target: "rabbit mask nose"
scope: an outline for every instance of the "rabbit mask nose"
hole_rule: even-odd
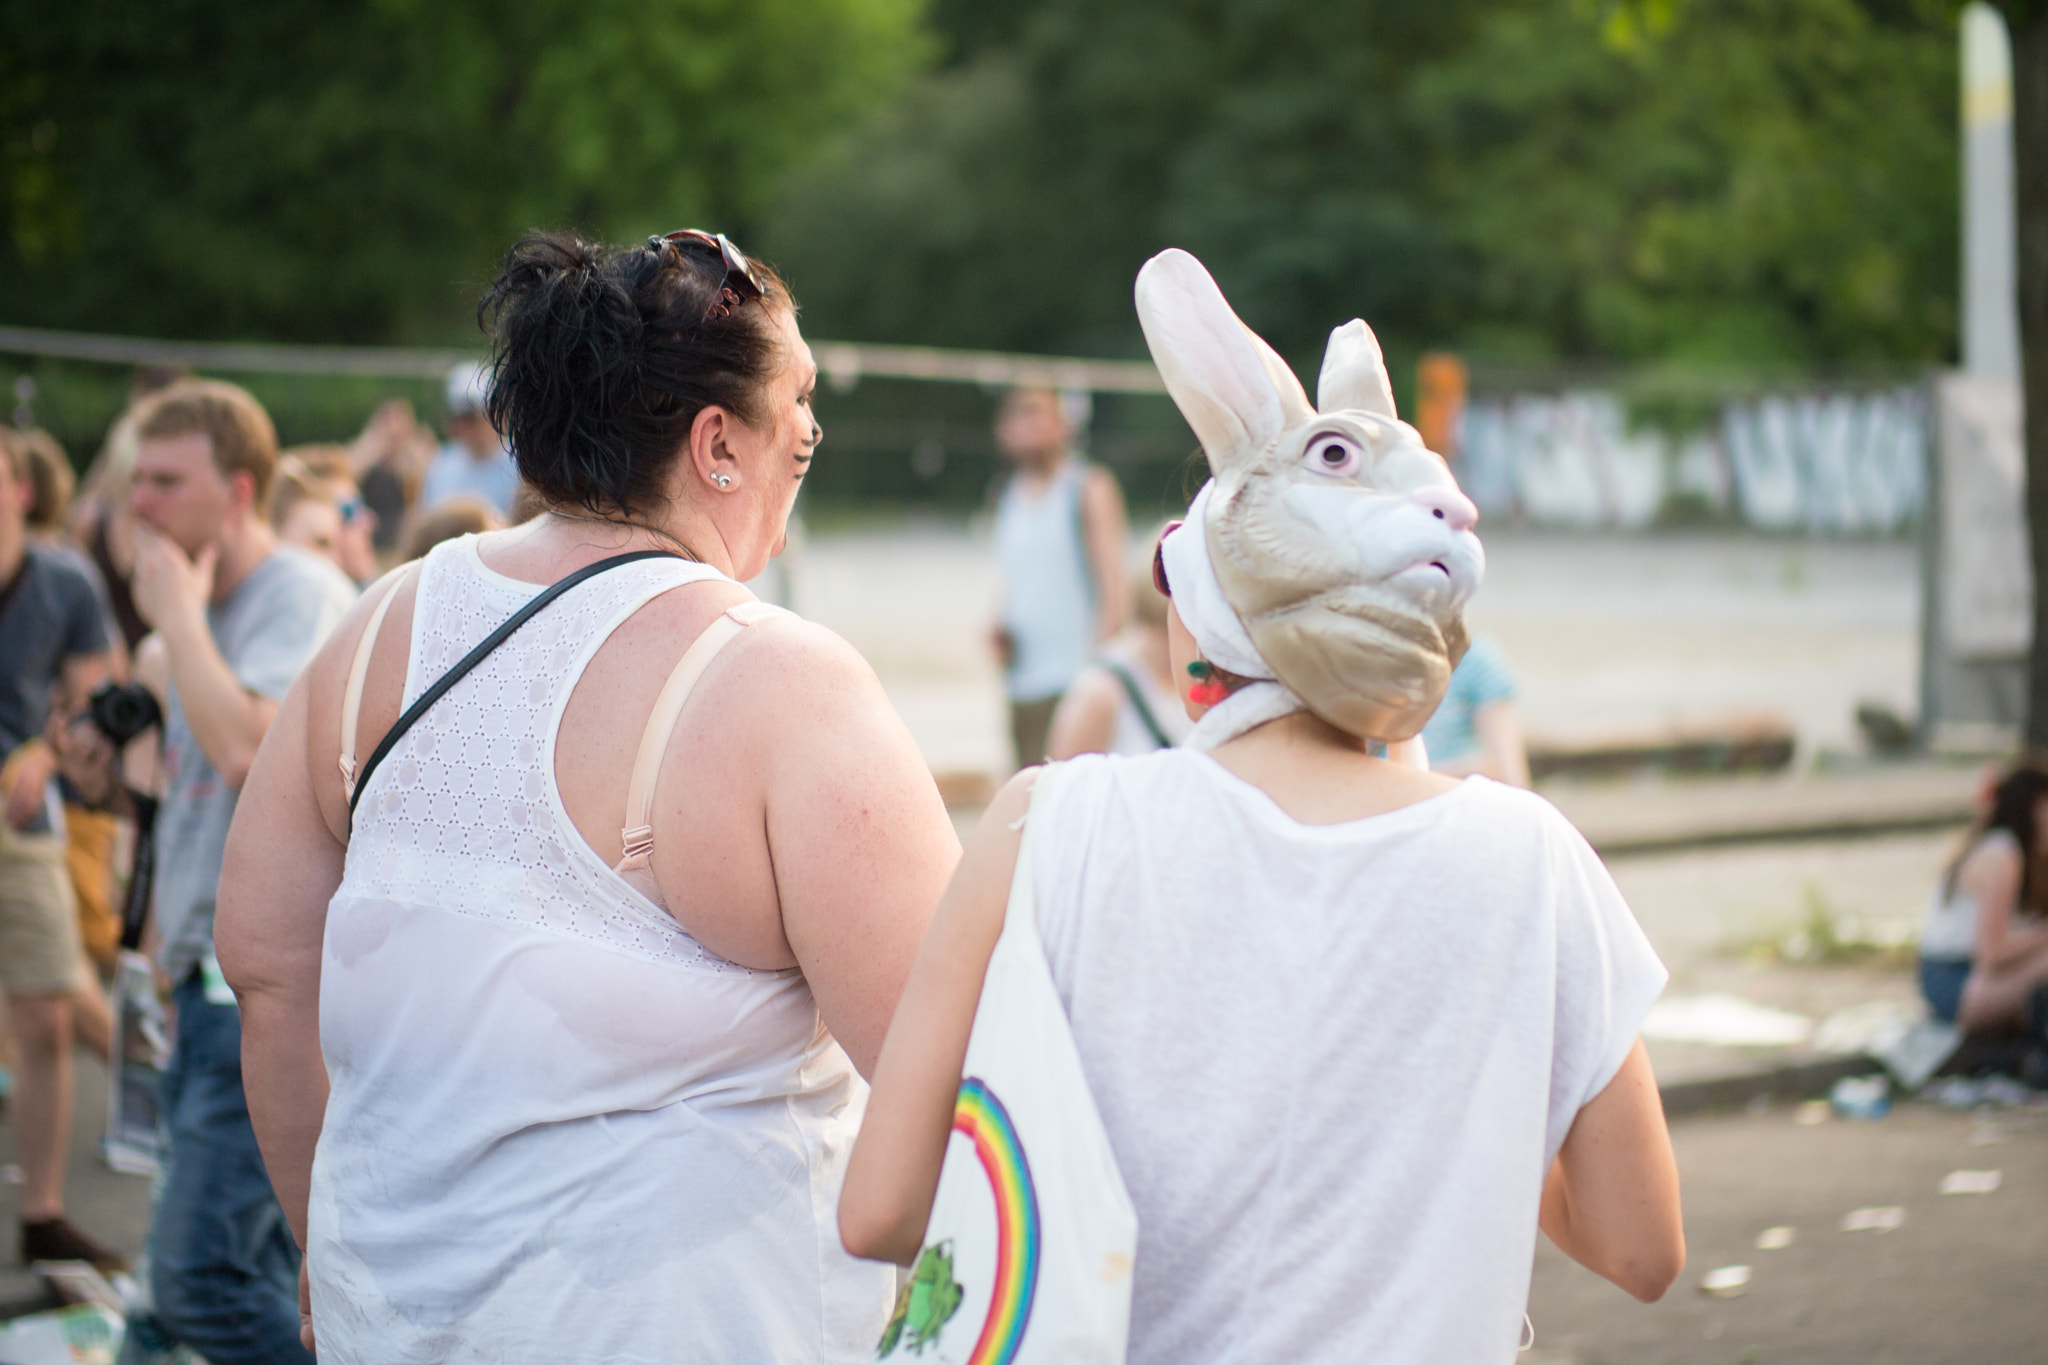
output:
[[[1480,514],[1474,503],[1454,486],[1442,484],[1431,484],[1416,491],[1412,496],[1417,503],[1431,511],[1437,518],[1446,522],[1453,531],[1468,531],[1476,524]]]

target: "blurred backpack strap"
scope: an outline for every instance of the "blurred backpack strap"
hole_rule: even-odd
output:
[[[634,874],[647,872],[653,841],[651,810],[662,759],[689,696],[711,661],[748,626],[773,616],[791,614],[779,607],[758,601],[738,604],[718,616],[686,650],[661,689],[644,730],[630,779],[620,863],[614,868],[659,903],[659,897],[653,894],[651,874],[643,880]]]
[[[386,615],[404,583],[416,572],[418,565],[417,560],[393,577],[373,611],[358,642],[347,679],[342,705],[342,732],[338,764],[343,778],[346,795],[352,798],[355,790],[356,750],[360,707],[369,664]]]

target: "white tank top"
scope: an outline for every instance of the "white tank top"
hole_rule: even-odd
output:
[[[372,775],[356,816],[343,882],[329,905],[322,970],[320,1039],[332,1090],[313,1168],[309,1260],[321,1360],[347,1365],[423,1362],[865,1362],[890,1311],[891,1268],[848,1258],[836,1234],[836,1194],[867,1091],[823,1024],[801,973],[746,970],[712,954],[608,867],[569,821],[553,779],[555,731],[576,680],[609,633],[655,594],[718,574],[704,566],[659,558],[612,569],[553,602],[427,712]],[[421,569],[404,697],[408,703],[538,590],[485,568],[472,536],[436,548]]]
[[[1975,894],[1952,886],[1950,877],[1946,876],[1933,892],[1919,938],[1919,952],[1923,958],[1945,961],[1970,962],[1974,956],[1979,908]],[[2018,852],[2018,840],[2008,829],[1988,830],[1978,846],[2000,843]]]
[[[1003,623],[1011,638],[1014,654],[1005,678],[1010,698],[1021,702],[1060,696],[1087,661],[1094,645],[1095,596],[1081,530],[1081,493],[1085,466],[1072,458],[1036,497],[1027,494],[1022,479],[1013,479],[999,499],[995,531],[997,553],[1003,581]]]

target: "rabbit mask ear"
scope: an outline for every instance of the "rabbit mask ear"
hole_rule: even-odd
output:
[[[1317,408],[1322,412],[1358,410],[1398,419],[1389,377],[1378,342],[1368,325],[1358,318],[1337,327],[1331,334],[1319,379]]]
[[[1186,251],[1171,248],[1148,261],[1139,273],[1135,289],[1137,310],[1150,351],[1178,408],[1197,434],[1215,474],[1256,454],[1288,427],[1313,415],[1302,387],[1283,360],[1239,320],[1204,267]]]

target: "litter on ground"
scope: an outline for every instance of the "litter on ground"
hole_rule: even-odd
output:
[[[1833,1116],[1829,1101],[1820,1099],[1802,1102],[1794,1111],[1794,1122],[1803,1126],[1811,1126],[1825,1123]]]
[[[1841,1223],[1844,1232],[1871,1231],[1882,1233],[1894,1230],[1903,1225],[1906,1209],[1896,1206],[1858,1208],[1846,1215]]]
[[[1752,1276],[1751,1266],[1745,1265],[1729,1265],[1712,1270],[1703,1277],[1700,1287],[1703,1292],[1715,1297],[1730,1298],[1739,1296],[1745,1292]]]
[[[1951,1172],[1942,1179],[1938,1191],[1944,1195],[1967,1194],[1987,1194],[1996,1190],[2001,1183],[2002,1171],[1997,1169],[1985,1170],[1960,1169]]]

